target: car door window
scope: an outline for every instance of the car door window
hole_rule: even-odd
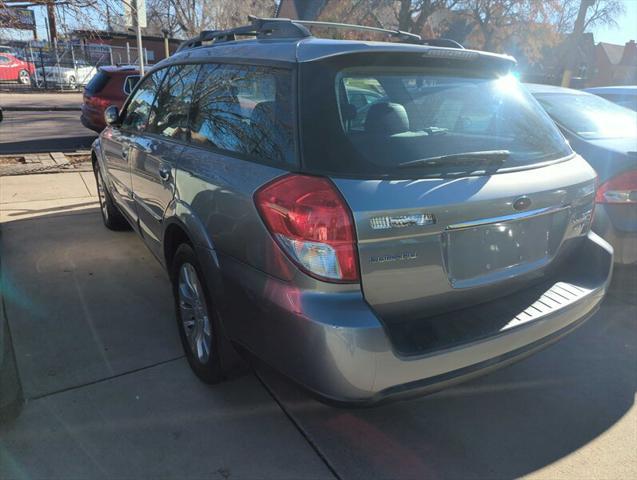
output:
[[[135,86],[138,82],[141,76],[137,75],[130,75],[125,78],[123,90],[126,95],[130,95]]]
[[[241,154],[249,159],[270,164],[293,163],[294,159],[293,136],[292,83],[290,70],[256,66],[247,66],[206,64],[202,68],[194,97],[190,119],[191,141],[195,144]]]
[[[9,58],[2,55],[0,55],[0,64],[6,64],[10,63],[10,59]]]
[[[180,65],[169,68],[161,87],[158,92],[156,101],[153,107],[153,123],[149,125],[148,132],[179,140],[187,140],[188,134],[188,119],[194,88],[201,65]]]
[[[158,91],[163,77],[165,73],[165,69],[153,73],[145,78],[143,82],[135,92],[126,110],[125,116],[122,122],[122,129],[128,131],[135,133],[140,133],[144,131],[148,122],[152,123],[151,112],[157,91]]]

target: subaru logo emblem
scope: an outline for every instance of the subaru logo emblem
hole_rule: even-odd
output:
[[[518,211],[525,210],[530,207],[531,203],[532,203],[529,197],[525,196],[524,196],[515,200],[513,204],[513,208]]]

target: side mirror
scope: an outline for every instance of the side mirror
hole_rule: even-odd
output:
[[[104,118],[106,125],[113,125],[118,123],[119,119],[119,112],[117,107],[113,105],[112,105],[108,107],[107,107],[104,112]]]

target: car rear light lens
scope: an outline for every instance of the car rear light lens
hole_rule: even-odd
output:
[[[99,97],[93,96],[91,97],[87,97],[87,103],[96,107],[105,108],[110,105],[110,101],[107,99]]]
[[[603,183],[598,187],[596,195],[596,203],[613,204],[633,204],[637,203],[637,170],[622,173],[615,177]]]
[[[278,178],[258,190],[255,195],[255,203],[268,229],[282,249],[303,271],[322,280],[334,282],[359,282],[354,225],[350,211],[344,200],[334,185],[326,178],[292,174]]]

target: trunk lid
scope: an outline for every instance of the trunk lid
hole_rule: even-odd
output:
[[[356,226],[362,288],[366,300],[385,321],[400,321],[424,313],[435,314],[484,302],[537,281],[566,253],[570,241],[587,233],[590,225],[594,195],[594,172],[580,156],[569,160],[542,167],[513,172],[478,176],[408,180],[383,180],[333,179],[351,208]]]

